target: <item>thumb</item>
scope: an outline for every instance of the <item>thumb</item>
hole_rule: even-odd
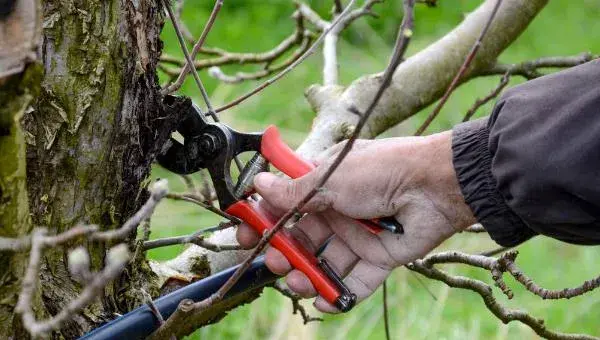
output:
[[[315,171],[297,179],[293,179],[283,178],[267,172],[257,174],[254,179],[254,185],[257,192],[270,204],[276,208],[284,210],[288,210],[293,208],[317,185],[318,177]],[[334,202],[335,194],[329,190],[321,189],[317,193],[300,211],[303,212],[316,212],[325,210],[331,207]]]

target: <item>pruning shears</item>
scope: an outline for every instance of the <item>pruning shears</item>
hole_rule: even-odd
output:
[[[257,208],[257,202],[248,198],[253,193],[252,180],[257,173],[267,171],[269,163],[282,172],[292,178],[299,178],[314,169],[314,165],[298,156],[290,147],[283,142],[276,127],[271,125],[263,133],[245,133],[239,132],[221,123],[209,123],[200,109],[189,100],[189,106],[177,128],[184,140],[182,144],[173,137],[168,141],[157,159],[160,165],[177,174],[191,174],[204,169],[208,170],[216,192],[220,209],[244,221],[261,235],[274,226],[278,219]],[[284,227],[271,238],[270,244],[281,252],[294,267],[305,274],[322,297],[343,312],[351,310],[356,301],[356,295],[349,290],[340,277],[328,264],[325,259],[317,257],[302,246]],[[358,220],[367,230],[375,234],[385,230],[395,233],[403,233],[402,227],[394,218],[386,217],[381,219],[365,220]],[[244,152],[256,152],[251,160],[246,163],[235,184],[231,175],[230,168],[233,158]],[[166,96],[165,103],[173,102],[176,97]]]

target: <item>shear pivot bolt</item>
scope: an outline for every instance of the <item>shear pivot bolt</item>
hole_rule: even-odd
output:
[[[201,137],[198,144],[202,153],[206,155],[211,155],[215,153],[220,147],[220,143],[217,137],[211,134],[206,133],[201,136]]]

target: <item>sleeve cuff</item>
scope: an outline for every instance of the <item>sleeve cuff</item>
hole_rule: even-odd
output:
[[[497,188],[496,181],[491,172],[492,157],[488,148],[489,132],[486,118],[460,124],[454,128],[452,139],[453,163],[464,199],[473,212],[478,221],[483,225],[493,240],[502,246],[509,247],[517,245],[533,237],[536,233],[527,226],[507,205]]]

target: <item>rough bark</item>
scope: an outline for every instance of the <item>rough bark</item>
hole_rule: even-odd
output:
[[[45,0],[43,4],[43,33],[41,55],[44,71],[40,94],[23,119],[27,144],[27,184],[32,224],[45,226],[60,232],[82,223],[96,224],[105,229],[115,229],[134,212],[148,196],[142,185],[148,177],[152,160],[170,133],[178,117],[168,117],[162,105],[155,69],[162,45],[159,36],[163,21],[162,13],[154,1],[94,0],[70,1]],[[115,312],[123,312],[142,302],[136,289],[143,288],[150,292],[157,292],[154,276],[142,260],[137,260],[123,275],[121,279],[108,285],[99,301],[77,316],[56,335],[73,339],[107,319],[112,319]],[[56,313],[82,289],[70,276],[66,267],[66,247],[46,252],[40,280],[40,316]],[[88,244],[94,269],[102,268],[106,245]]]
[[[487,0],[477,9],[469,14],[461,24],[442,38],[408,59],[398,67],[394,75],[393,83],[377,106],[361,137],[372,138],[417,113],[428,105],[436,101],[443,93],[460,67],[489,17],[497,0]],[[311,158],[332,145],[347,138],[352,132],[359,118],[347,109],[353,107],[363,111],[378,88],[381,74],[374,74],[361,77],[345,88],[340,86],[311,86],[306,92],[307,99],[317,114],[311,132],[298,151],[306,157]],[[466,82],[480,72],[494,65],[499,54],[517,38],[545,5],[549,0],[504,0],[480,49],[463,79]]]

